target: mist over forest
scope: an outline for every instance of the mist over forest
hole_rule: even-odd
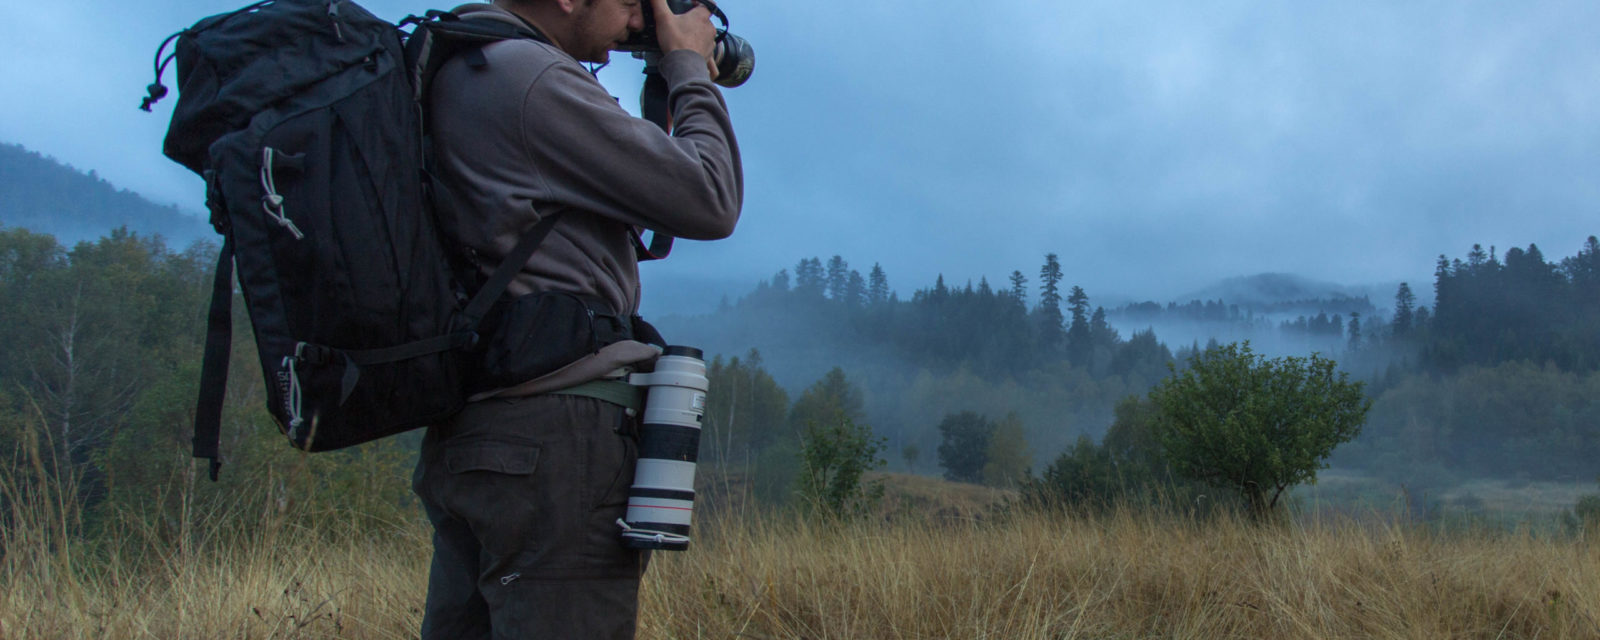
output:
[[[1258,352],[1274,356],[1323,354],[1365,384],[1376,404],[1360,437],[1335,452],[1333,464],[1417,487],[1447,486],[1472,477],[1581,482],[1593,476],[1600,443],[1600,246],[1591,237],[1574,239],[1571,257],[1547,259],[1537,245],[1499,250],[1475,245],[1456,257],[1438,256],[1434,281],[1398,284],[1384,300],[1329,290],[1324,297],[1308,297],[1297,279],[1279,274],[1231,280],[1227,285],[1239,298],[1097,305],[1090,294],[1072,285],[1053,254],[1000,284],[981,279],[953,285],[942,276],[903,299],[889,286],[890,276],[875,264],[865,277],[843,257],[805,259],[759,283],[750,293],[703,316],[665,318],[659,323],[673,341],[702,346],[726,359],[755,357],[786,390],[797,391],[836,367],[861,389],[864,419],[889,440],[892,468],[928,472],[933,464],[916,453],[937,450],[941,419],[969,411],[996,421],[1011,414],[1020,420],[1036,472],[1083,437],[1100,438],[1116,422],[1118,404],[1143,394],[1197,352],[1222,343],[1249,341]]]
[[[1076,287],[1053,253],[1020,265],[1002,282],[941,275],[930,283],[899,283],[879,265],[817,256],[783,267],[705,313],[652,318],[672,342],[706,349],[714,388],[707,430],[706,460],[754,468],[764,495],[781,500],[793,478],[805,426],[819,415],[840,415],[883,439],[888,470],[954,478],[942,453],[951,421],[978,424],[1002,469],[969,480],[1007,487],[1070,456],[1108,455],[1108,432],[1138,431],[1150,389],[1212,346],[1245,341],[1265,356],[1324,355],[1362,383],[1374,404],[1360,437],[1335,450],[1331,461],[1339,470],[1419,487],[1449,487],[1475,478],[1580,483],[1594,478],[1600,446],[1600,244],[1591,235],[1547,256],[1541,247],[1478,245],[1436,259],[1432,280],[1345,288],[1285,274],[1241,275],[1177,300],[1132,300]],[[1,421],[39,414],[57,430],[62,458],[94,469],[90,479],[150,475],[138,457],[145,451],[169,452],[161,469],[183,468],[215,244],[189,244],[184,217],[29,151],[0,147],[0,298]],[[252,465],[266,465],[276,434],[260,405],[259,372],[249,362],[247,338],[239,338],[230,388],[233,444],[258,453]]]

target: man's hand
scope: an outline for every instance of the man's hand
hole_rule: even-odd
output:
[[[697,4],[691,11],[680,15],[672,13],[665,0],[649,0],[652,4],[657,37],[663,54],[676,50],[687,49],[699,53],[706,61],[709,74],[714,78],[717,74],[713,53],[715,48],[716,28],[712,25],[710,11],[703,5]]]

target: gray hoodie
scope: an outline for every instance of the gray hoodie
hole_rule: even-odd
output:
[[[492,43],[481,49],[488,66],[475,70],[460,56],[441,67],[430,92],[430,115],[438,170],[455,193],[459,243],[475,251],[486,274],[494,269],[520,238],[544,216],[562,212],[562,218],[509,287],[512,294],[555,290],[594,296],[627,315],[637,311],[641,292],[629,225],[690,239],[720,239],[732,233],[741,211],[743,187],[739,153],[726,106],[700,55],[679,50],[663,56],[659,68],[669,87],[669,106],[675,122],[670,136],[648,121],[630,116],[577,60],[551,45],[526,39]],[[515,15],[492,5],[469,5],[457,10],[466,18],[518,21]],[[584,369],[602,369],[613,360],[639,359],[641,345],[626,346]],[[535,392],[585,381],[573,379],[535,386]]]

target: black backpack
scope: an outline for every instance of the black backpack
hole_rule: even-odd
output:
[[[165,155],[204,177],[211,224],[223,238],[215,278],[195,427],[194,456],[208,458],[213,481],[220,466],[220,419],[231,339],[232,278],[235,267],[254,331],[267,391],[268,408],[293,446],[312,452],[336,449],[439,422],[460,410],[480,322],[557,219],[550,215],[530,230],[498,270],[469,297],[457,276],[462,267],[441,238],[432,206],[440,186],[427,173],[422,100],[433,72],[450,56],[465,52],[481,62],[480,45],[508,38],[544,39],[536,30],[491,20],[462,20],[441,11],[406,19],[400,26],[381,20],[349,0],[270,0],[203,20],[163,42],[156,56],[156,79],[142,109],[167,93],[159,78],[175,57],[180,93],[164,145]],[[176,38],[175,53],[163,60],[164,49]]]

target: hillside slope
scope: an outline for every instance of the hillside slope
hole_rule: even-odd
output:
[[[86,173],[18,145],[0,143],[0,226],[25,228],[31,231],[53,235],[64,246],[104,237],[113,229],[124,226],[141,235],[161,235],[171,247],[182,248],[195,240],[215,237],[207,223],[198,217],[184,213],[175,206],[158,205],[131,191],[117,188],[91,171]]]

